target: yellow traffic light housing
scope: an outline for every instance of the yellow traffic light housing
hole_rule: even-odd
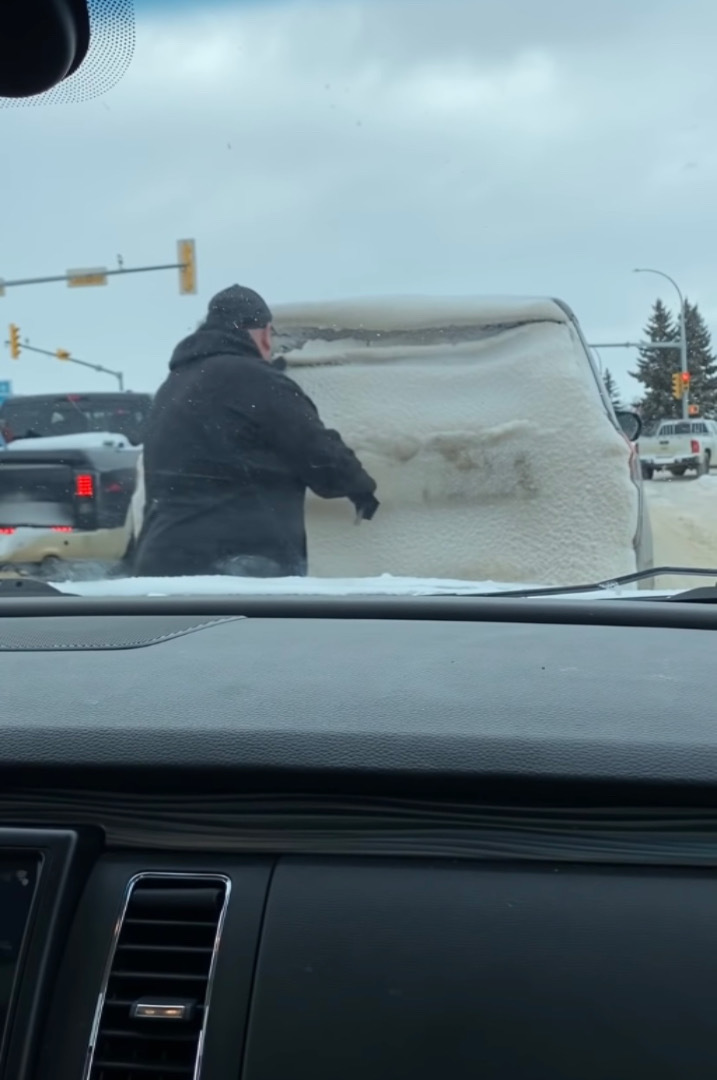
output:
[[[19,327],[12,323],[9,328],[9,336],[10,354],[13,359],[18,359],[21,351],[20,338],[20,332]]]
[[[675,400],[679,400],[683,397],[684,385],[681,372],[676,372],[672,374],[672,395]]]
[[[179,240],[178,244],[179,290],[181,295],[197,294],[196,247],[194,240]]]
[[[66,350],[62,349],[57,349],[55,354],[60,361],[66,361],[70,359],[70,352]]]

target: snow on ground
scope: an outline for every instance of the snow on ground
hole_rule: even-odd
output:
[[[306,578],[256,579],[219,576],[181,578],[133,578],[87,581],[52,582],[54,586],[64,592],[76,595],[106,597],[129,596],[213,596],[225,595],[270,596],[317,596],[321,597],[344,596],[463,596],[481,594],[500,594],[514,589],[541,588],[545,586],[520,583],[400,577],[384,575],[374,578]],[[632,586],[582,594],[569,594],[567,598],[583,599],[587,598],[600,599],[634,596],[637,590]]]
[[[698,479],[658,477],[645,483],[645,487],[653,530],[655,565],[690,566],[706,568],[717,568],[717,475],[713,474]],[[693,588],[706,583],[704,579],[692,577],[664,577],[657,580],[657,585],[662,588]]]

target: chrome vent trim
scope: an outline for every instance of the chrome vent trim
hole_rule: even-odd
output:
[[[220,873],[144,871],[132,876],[126,884],[120,912],[114,927],[111,944],[106,962],[94,1016],[82,1080],[90,1080],[110,980],[114,966],[120,936],[135,887],[139,884],[149,881],[166,882],[203,882],[222,885],[224,889],[224,899],[219,915],[207,980],[207,986],[201,1027],[198,1039],[196,1057],[192,1080],[200,1080],[206,1031],[213,989],[216,964],[231,893],[231,878]]]

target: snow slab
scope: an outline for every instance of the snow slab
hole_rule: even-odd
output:
[[[280,305],[273,310],[274,324],[279,331],[286,327],[311,327],[341,331],[362,330],[395,330],[494,325],[524,321],[554,321],[568,323],[571,319],[555,300],[544,298],[504,296],[490,297],[446,297],[398,296],[392,297],[366,298]]]
[[[633,541],[637,530],[638,496],[629,474],[629,446],[608,418],[593,371],[573,322],[554,301],[513,299],[413,300],[350,301],[279,308],[275,320],[279,336],[299,343],[286,354],[288,372],[314,399],[327,426],[337,428],[377,481],[381,507],[373,521],[354,528],[353,508],[344,500],[324,501],[310,495],[306,503],[310,574],[316,577],[374,577],[384,573],[402,577],[481,581],[537,582],[557,586],[611,578],[637,569]],[[355,327],[410,329],[454,325],[461,320],[467,325],[523,322],[498,333],[426,337],[425,345],[352,338]],[[316,326],[332,327],[325,335]]]
[[[132,444],[124,435],[108,432],[85,432],[68,435],[13,440],[4,448],[8,451],[19,450],[25,451],[32,450],[51,450],[82,449],[89,448],[93,449],[107,447],[125,449],[133,449]]]
[[[90,597],[155,596],[311,596],[315,597],[388,596],[466,596],[480,594],[500,594],[513,589],[541,588],[541,585],[527,585],[521,582],[507,583],[503,582],[413,578],[382,575],[374,578],[304,578],[258,579],[218,576],[175,578],[130,578],[95,581],[75,581],[53,582],[54,587],[65,593]],[[564,599],[612,599],[638,596],[639,590],[632,585],[580,594],[567,594]],[[660,592],[651,590],[645,596],[672,595],[672,591]]]

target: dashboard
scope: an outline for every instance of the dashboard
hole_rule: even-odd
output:
[[[708,605],[481,600],[362,603],[148,600],[101,605],[88,600],[27,598],[0,602],[0,1072],[3,1080],[465,1080],[617,1080],[708,1077],[716,1067],[713,989],[717,955],[717,751],[713,680],[716,621]]]

